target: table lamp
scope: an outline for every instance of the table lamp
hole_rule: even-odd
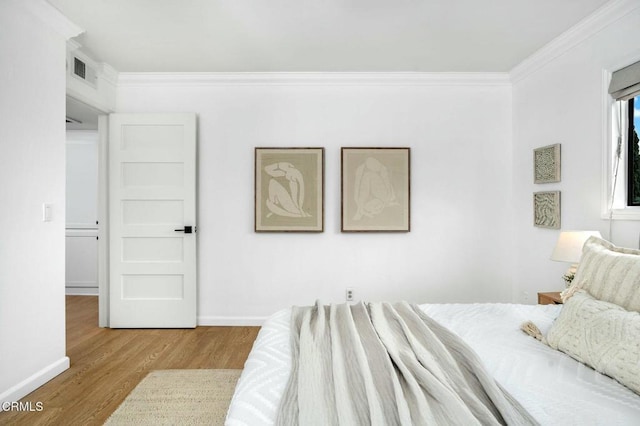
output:
[[[568,288],[575,275],[582,253],[582,249],[585,242],[589,237],[594,236],[601,238],[601,234],[597,231],[564,231],[560,233],[557,243],[551,255],[551,260],[562,262],[571,263],[571,265],[563,277]]]

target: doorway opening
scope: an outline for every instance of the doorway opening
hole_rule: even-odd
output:
[[[101,132],[100,119],[107,113],[67,95],[66,102],[66,213],[65,238],[66,242],[65,277],[65,295],[98,297],[100,306],[108,301],[103,301],[100,292],[104,278],[101,266],[106,261],[103,257],[105,252],[101,247],[102,243],[99,239],[103,235],[100,209],[103,204],[99,198],[107,195],[101,191],[100,167],[101,155]],[[102,317],[106,314],[101,307],[100,326],[108,326],[107,321]]]

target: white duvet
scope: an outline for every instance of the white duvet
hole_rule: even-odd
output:
[[[535,322],[544,335],[560,311],[561,305],[467,304],[445,304],[441,305],[421,305],[422,309],[433,318],[459,335],[477,352],[488,370],[504,388],[522,404],[543,425],[640,425],[640,397],[615,381],[526,335],[519,330],[519,325],[528,320]],[[236,388],[228,413],[226,426],[260,426],[274,423],[280,399],[288,379],[290,367],[289,330],[290,310],[282,310],[268,319],[260,331]]]

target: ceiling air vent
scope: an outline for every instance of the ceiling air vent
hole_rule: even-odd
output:
[[[73,75],[78,78],[84,81],[90,85],[95,88],[96,87],[97,73],[96,69],[89,65],[85,61],[75,56],[73,58]]]

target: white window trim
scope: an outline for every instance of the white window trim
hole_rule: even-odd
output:
[[[626,206],[627,183],[626,174],[627,145],[624,135],[622,147],[623,152],[619,167],[616,190],[616,201],[614,204],[614,208],[610,210],[611,204],[611,195],[613,187],[614,161],[614,147],[618,131],[614,121],[618,119],[614,115],[614,109],[616,102],[608,93],[608,89],[611,79],[612,71],[607,70],[603,70],[602,77],[603,109],[602,144],[602,180],[601,203],[601,216],[603,219],[624,220],[640,220],[640,206]]]

